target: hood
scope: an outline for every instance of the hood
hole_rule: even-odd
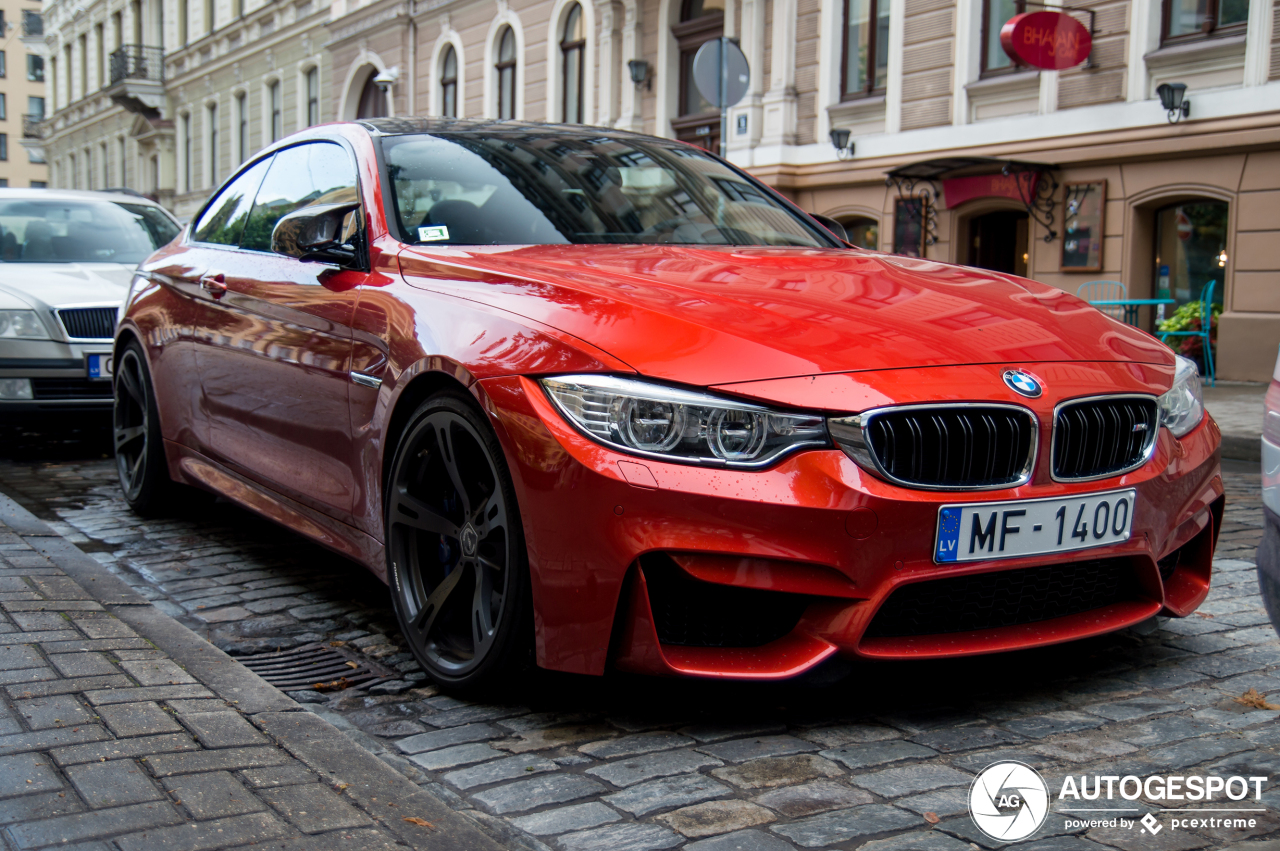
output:
[[[406,248],[401,255],[401,270],[410,285],[446,292],[515,313],[573,335],[609,353],[647,376],[700,386],[781,377],[932,366],[1112,361],[1173,364],[1173,353],[1149,335],[1111,319],[1067,292],[1028,280],[951,265],[861,251],[732,247],[570,245],[480,248]]]
[[[50,307],[81,304],[121,303],[126,296],[135,266],[120,264],[94,263],[0,263],[0,293],[20,298],[35,305]]]

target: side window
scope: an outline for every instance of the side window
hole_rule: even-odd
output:
[[[251,210],[255,196],[271,161],[267,158],[251,167],[232,182],[210,203],[193,230],[193,239],[198,242],[228,245],[238,244]]]
[[[277,153],[259,190],[241,242],[241,248],[269,252],[272,233],[276,224],[283,216],[306,205],[342,203],[358,200],[355,169],[347,152],[339,145],[328,143],[311,143],[284,149]]]

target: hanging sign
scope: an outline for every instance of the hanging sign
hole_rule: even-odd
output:
[[[1003,197],[1026,203],[1027,199],[1034,199],[1039,175],[1032,172],[1023,172],[1011,175],[995,174],[956,178],[943,180],[944,208],[950,209],[975,198],[992,197]]]
[[[1017,62],[1033,67],[1052,70],[1062,70],[1081,64],[1088,59],[1092,45],[1092,37],[1088,28],[1065,12],[1041,11],[1016,15],[1004,24],[1000,35],[1001,43],[1006,53]]]

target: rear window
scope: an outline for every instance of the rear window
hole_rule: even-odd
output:
[[[150,205],[119,202],[87,200],[21,199],[0,202],[0,261],[8,263],[34,262],[47,263],[97,262],[137,264],[177,235],[179,228],[164,212]]]

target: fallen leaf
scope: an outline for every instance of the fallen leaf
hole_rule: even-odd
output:
[[[342,782],[334,784],[334,788],[338,791],[343,791],[351,785],[347,783],[340,783]]]
[[[1200,612],[1195,612],[1196,616],[1206,619],[1213,619],[1214,615],[1210,613]]]
[[[926,821],[931,824],[938,824],[940,821],[940,817],[936,813],[932,812],[927,812],[922,815]]]
[[[1242,705],[1253,709],[1270,710],[1280,710],[1280,705],[1270,703],[1254,688],[1250,688],[1239,697],[1233,698],[1234,701]]]
[[[359,666],[357,662],[352,661],[346,661],[345,665],[356,670]]]
[[[317,683],[313,685],[314,689],[321,692],[332,691],[337,691],[344,690],[351,685],[345,676],[338,679],[327,683]]]
[[[404,817],[404,821],[415,825],[428,828],[434,830],[435,826],[428,821],[417,817]]]
[[[338,647],[345,646],[346,642],[339,640],[336,640],[329,642],[329,646],[334,647]]]

